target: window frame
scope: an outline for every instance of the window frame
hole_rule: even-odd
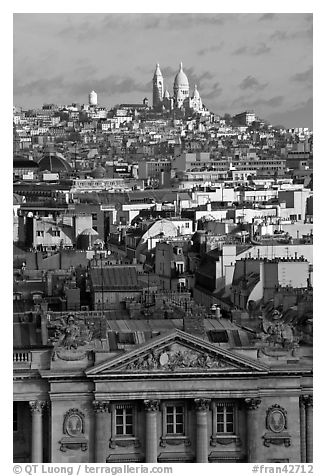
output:
[[[165,447],[169,444],[180,444],[184,443],[188,447],[191,443],[189,437],[189,403],[185,400],[168,400],[162,403],[162,435],[160,441],[160,446]],[[168,433],[167,410],[168,407],[183,407],[183,433]],[[175,424],[177,423],[175,420]]]
[[[227,441],[231,442],[234,441],[238,445],[240,444],[239,429],[239,405],[237,401],[232,399],[228,400],[214,400],[211,402],[212,418],[212,432],[210,446],[216,446],[220,442],[224,442],[224,445]],[[221,432],[217,431],[218,427],[217,417],[218,411],[222,406],[223,410],[223,424],[224,430],[226,430],[227,420],[227,408],[232,406],[233,410],[233,431],[231,432],[225,431]]]
[[[138,420],[138,409],[137,405],[133,402],[117,402],[111,404],[111,436],[109,444],[110,448],[116,448],[116,446],[130,446],[139,447],[140,443],[137,436]],[[124,434],[117,434],[117,410],[122,410],[132,409],[132,434],[122,433]],[[126,418],[123,418],[123,428],[126,424],[125,422]]]
[[[166,424],[166,434],[170,436],[170,435],[175,436],[185,436],[185,406],[181,404],[180,405],[176,404],[172,404],[170,405],[166,405],[165,413],[166,417],[165,426]],[[182,431],[180,432],[177,431],[177,427],[182,424]],[[177,418],[180,414],[182,417],[182,421],[180,422],[177,421]],[[172,422],[168,422],[168,417],[172,415]],[[170,433],[169,428],[172,424],[173,431],[171,432]],[[169,408],[172,408],[172,413],[169,413]],[[183,412],[178,412],[178,411],[181,407],[182,411]]]
[[[117,437],[133,437],[134,435],[134,419],[133,410],[132,406],[125,405],[120,407],[121,406],[115,408],[115,413],[114,417],[115,419],[114,423],[115,427],[115,433]],[[118,417],[122,417],[122,423],[118,423],[117,420]],[[131,423],[127,423],[127,418],[130,417],[131,415]],[[131,427],[131,432],[127,432],[127,428]],[[118,432],[118,428],[122,428],[122,433]],[[119,413],[122,412],[121,414]]]

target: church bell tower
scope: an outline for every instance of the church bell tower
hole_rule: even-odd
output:
[[[153,106],[154,110],[160,110],[162,106],[163,96],[164,93],[163,76],[160,69],[159,64],[157,64],[156,67],[153,78]]]

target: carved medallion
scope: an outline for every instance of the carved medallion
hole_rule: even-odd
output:
[[[275,433],[279,433],[288,427],[287,426],[286,411],[281,407],[278,405],[274,405],[268,409],[266,419],[266,428],[270,430]]]
[[[86,451],[88,447],[87,441],[84,435],[84,414],[77,409],[73,408],[73,409],[68,410],[64,416],[63,427],[63,432],[65,436],[61,439],[60,444],[60,451],[65,452],[69,449],[73,450],[80,449],[83,451]]]
[[[268,447],[272,444],[280,445],[284,444],[285,447],[289,447],[291,444],[291,437],[287,431],[287,414],[286,410],[279,405],[275,404],[268,408],[266,415],[266,429],[268,430],[263,437],[264,441],[264,445]]]
[[[70,409],[65,415],[63,425],[63,433],[68,435],[71,436],[76,436],[81,434],[84,433],[84,414],[82,413],[77,409]]]

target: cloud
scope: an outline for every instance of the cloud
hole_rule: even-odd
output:
[[[233,52],[232,54],[235,55],[241,55],[247,53],[249,51],[247,47],[243,46],[234,51]]]
[[[268,53],[271,51],[271,48],[269,47],[264,43],[260,43],[260,44],[254,47],[251,47],[243,46],[235,50],[232,54],[235,55],[242,55],[246,54],[254,56],[256,56]]]
[[[78,64],[74,70],[74,74],[77,76],[82,76],[84,77],[91,76],[95,75],[98,70],[98,68],[93,65],[89,64],[91,63],[86,63],[80,62],[80,64]]]
[[[164,30],[169,31],[177,29],[186,29],[202,27],[213,25],[223,25],[227,22],[233,21],[237,18],[237,14],[195,13],[174,13],[176,14],[166,13],[157,14],[149,13],[113,13],[104,15],[99,22],[99,14],[92,14],[82,21],[76,21],[76,17],[70,16],[66,17],[66,24],[59,32],[59,36],[70,38],[80,41],[84,41],[93,38],[105,35],[112,30],[121,30],[134,31],[139,30],[143,31],[154,30]]]
[[[181,13],[183,14],[174,14],[160,15],[163,21],[165,20],[165,26],[172,27],[179,27],[187,28],[195,26],[216,25],[222,25],[230,18],[226,15],[210,13],[212,14],[190,14],[192,13],[187,14]]]
[[[198,56],[204,55],[208,53],[220,51],[222,48],[224,44],[224,42],[222,42],[215,46],[212,46],[198,50],[197,54],[200,55]]]
[[[281,106],[284,100],[284,96],[276,96],[272,98],[267,100],[265,99],[258,99],[252,103],[252,106],[259,106],[263,105],[271,107],[277,107]]]
[[[266,45],[265,43],[261,43],[261,44],[257,46],[257,47],[252,50],[252,54],[255,55],[259,55],[267,53],[271,51],[271,48]]]
[[[284,100],[284,96],[276,96],[269,99],[259,98],[255,100],[251,100],[253,99],[247,96],[243,95],[233,100],[231,104],[232,107],[241,107],[249,109],[251,109],[258,106],[265,106],[274,108],[277,107],[281,106]]]
[[[81,96],[86,96],[89,91],[93,89],[100,94],[111,95],[122,93],[143,92],[149,92],[151,89],[151,82],[145,83],[138,82],[129,77],[123,78],[112,75],[107,77],[99,79],[84,78],[78,81],[78,78],[72,80],[68,80],[63,76],[59,76],[49,79],[42,79],[23,84],[14,83],[14,90],[15,94],[32,94],[36,93],[40,94],[44,97],[51,95],[54,91],[57,93],[61,92],[72,97]]]
[[[272,20],[276,17],[276,14],[274,13],[266,13],[262,15],[259,19],[259,21]]]
[[[14,79],[14,94],[20,94],[24,95],[25,94],[30,95],[41,94],[44,96],[51,91],[55,90],[59,90],[65,86],[64,81],[64,76],[57,76],[50,79],[46,79],[44,78],[37,80],[32,81],[28,83],[22,84]]]
[[[212,85],[210,92],[202,94],[202,98],[206,101],[207,100],[211,100],[216,98],[220,96],[221,95],[223,90],[219,82],[217,82]]]
[[[68,20],[68,24],[64,28],[60,30],[58,36],[65,38],[71,38],[77,41],[84,41],[97,37],[101,33],[101,29],[98,28],[88,20],[82,21],[79,25],[74,25]]]
[[[312,86],[313,76],[313,69],[311,66],[309,69],[303,72],[299,73],[297,73],[291,77],[291,80],[296,82],[303,83],[311,84]]]
[[[313,26],[311,23],[311,26],[307,29],[300,30],[291,32],[286,30],[277,30],[273,32],[270,36],[270,40],[284,41],[288,40],[307,39],[305,38],[312,39],[313,35]]]
[[[227,21],[231,19],[229,15],[210,13],[201,13],[197,14],[189,13],[177,13],[173,14],[167,13],[156,14],[148,13],[130,14],[107,14],[102,23],[105,28],[120,28],[128,26],[133,29],[138,28],[146,30],[155,29],[163,29],[186,28],[209,25],[222,25]],[[230,15],[233,17],[236,15]]]
[[[265,116],[271,123],[275,124],[279,123],[283,124],[287,127],[306,127],[313,128],[313,101],[312,96],[305,101],[296,105],[294,105],[292,109],[275,113]]]
[[[268,84],[269,83],[260,83],[255,77],[251,76],[247,76],[247,77],[242,80],[242,81],[239,85],[240,89],[245,90],[251,90],[256,91],[264,89]]]

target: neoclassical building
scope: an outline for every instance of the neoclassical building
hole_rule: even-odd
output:
[[[68,315],[37,313],[26,316],[16,314],[14,325],[14,462],[53,462],[57,463],[90,462],[110,463],[133,462],[196,462],[201,463],[238,462],[286,462],[295,463],[312,461],[312,372],[311,349],[289,340],[289,333],[280,332],[280,324],[271,324],[263,338],[253,339],[252,335],[227,319],[209,318],[198,319],[187,311],[182,319],[174,310],[172,318],[159,319],[159,313],[147,311],[146,317],[110,320],[99,312],[78,313]]]
[[[192,95],[190,95],[190,90],[188,78],[183,69],[182,61],[179,66],[179,70],[175,77],[173,87],[173,95],[171,96],[168,90],[164,88],[164,79],[159,65],[157,63],[152,82],[153,82],[153,109],[157,111],[166,110],[171,111],[174,109],[183,109],[189,112],[194,112],[202,114],[208,113],[208,111],[203,104],[196,84]]]

